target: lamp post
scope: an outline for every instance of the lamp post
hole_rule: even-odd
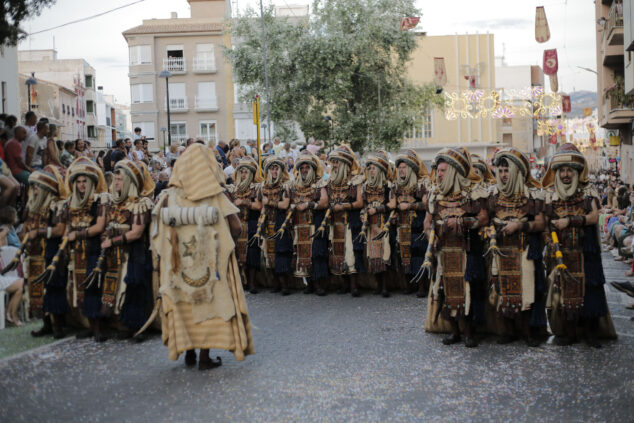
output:
[[[31,86],[37,84],[37,80],[34,77],[34,72],[32,72],[30,77],[26,80],[27,92],[28,107],[28,111],[31,111]]]
[[[170,110],[169,87],[169,78],[171,77],[171,73],[166,70],[160,71],[159,77],[165,78],[166,82],[166,93],[167,115],[167,122],[168,142],[168,146],[172,147],[171,146],[171,133]]]
[[[165,148],[166,140],[165,133],[167,129],[166,127],[161,127],[160,130],[162,133],[162,141],[163,139],[162,147],[164,154],[165,152]]]

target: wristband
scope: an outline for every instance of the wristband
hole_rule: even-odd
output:
[[[585,226],[586,222],[586,217],[584,216],[570,216],[569,219],[571,228],[572,227],[580,227]]]
[[[87,229],[83,229],[85,230],[80,230],[76,232],[76,239],[82,240],[86,239],[88,234]]]
[[[47,227],[46,234],[46,238],[49,239],[52,237],[52,227]]]
[[[124,244],[124,241],[123,236],[118,236],[116,237],[111,239],[111,242],[113,246],[119,246]]]
[[[529,222],[524,222],[522,225],[522,229],[521,227],[522,232],[529,232],[530,230],[530,226]]]
[[[343,203],[342,205],[344,210],[351,210],[352,208],[352,207],[351,203]]]

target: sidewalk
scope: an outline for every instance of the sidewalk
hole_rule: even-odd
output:
[[[30,335],[31,330],[38,330],[42,325],[42,321],[33,319],[20,328],[9,324],[4,330],[0,330],[0,359],[2,359],[16,354],[58,341],[51,336],[53,335],[36,338]]]

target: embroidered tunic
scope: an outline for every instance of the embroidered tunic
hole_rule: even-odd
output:
[[[396,199],[396,212],[397,228],[396,239],[398,246],[398,258],[402,271],[409,276],[416,274],[422,265],[427,247],[427,240],[420,236],[424,229],[425,210],[413,210],[414,206],[421,203],[428,192],[422,180],[418,184],[413,190],[406,190],[405,187],[395,184],[390,195]],[[410,209],[403,211],[398,208],[400,203],[410,203]]]

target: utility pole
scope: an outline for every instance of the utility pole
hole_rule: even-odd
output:
[[[266,38],[264,17],[263,10],[263,2],[264,1],[260,0],[261,19],[262,27],[262,36],[263,54],[264,62],[265,84],[266,91],[267,113],[267,141],[271,141],[271,134],[270,130],[271,126],[270,118],[271,114],[270,109],[270,99],[269,80],[268,76],[267,53]]]

